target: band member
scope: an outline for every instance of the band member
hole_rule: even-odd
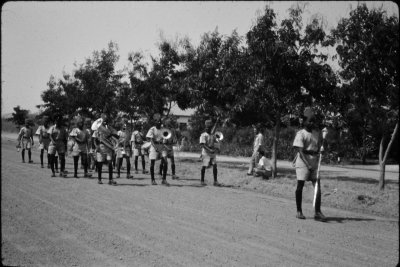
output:
[[[165,152],[162,158],[162,151],[163,153],[162,146],[162,135],[160,130],[161,128],[161,118],[160,114],[155,114],[153,118],[155,121],[155,126],[151,127],[148,132],[146,136],[146,137],[151,143],[149,154],[149,158],[151,162],[150,168],[151,180],[152,184],[155,185],[157,184],[154,177],[154,173],[155,161],[161,158],[162,162],[166,160],[166,154]],[[169,185],[167,181],[166,180],[166,173],[167,172],[163,173],[162,184],[167,186]]]
[[[117,178],[120,178],[120,172],[124,157],[126,159],[127,169],[127,174],[126,178],[128,179],[132,179],[134,177],[130,174],[131,166],[130,162],[131,152],[131,146],[129,141],[128,138],[130,135],[128,130],[127,129],[127,121],[123,122],[122,130],[118,131],[118,137],[119,135],[117,150],[116,148],[117,168],[118,174]]]
[[[52,176],[50,177],[55,177],[55,172],[54,168],[55,162],[55,154],[58,153],[60,160],[60,177],[66,177],[65,166],[65,156],[67,145],[67,132],[64,126],[64,120],[62,116],[58,116],[56,119],[56,124],[49,128],[49,132],[50,138],[50,142],[48,150],[50,160],[50,164],[52,172]]]
[[[104,162],[108,162],[109,180],[108,185],[114,185],[117,183],[113,179],[113,167],[112,162],[114,151],[110,146],[115,145],[111,139],[113,134],[108,126],[108,117],[106,114],[102,114],[101,117],[103,119],[102,126],[100,126],[98,130],[94,131],[93,135],[94,141],[96,148],[97,168],[98,174],[98,183],[102,185],[102,167]]]
[[[247,174],[247,175],[251,175],[253,174],[253,170],[259,159],[259,149],[263,146],[264,142],[264,137],[263,137],[261,124],[255,124],[257,125],[253,125],[253,129],[255,136],[255,138],[253,144],[253,152],[250,160],[249,167]]]
[[[94,150],[94,146],[92,138],[93,132],[91,129],[92,121],[90,118],[86,118],[85,121],[85,126],[84,130],[87,132],[88,140],[88,146],[87,163],[88,169],[94,169],[95,163]]]
[[[172,178],[173,179],[179,179],[179,178],[175,173],[175,165],[174,156],[173,145],[177,143],[177,138],[175,132],[172,128],[171,119],[166,119],[163,126],[170,130],[171,132],[171,138],[167,139],[163,139],[163,142],[165,150],[167,154],[167,158],[169,158],[171,162]],[[161,161],[159,173],[161,176],[163,172],[165,167],[163,163],[165,161]],[[167,169],[164,171],[167,172]],[[167,160],[168,159],[164,160],[167,161]]]
[[[217,168],[216,153],[220,150],[215,138],[211,133],[212,121],[207,119],[205,122],[205,132],[202,133],[200,137],[200,144],[202,148],[201,159],[202,157],[201,180],[201,185],[206,185],[204,178],[205,176],[205,171],[207,167],[213,166],[214,186],[221,186],[217,179],[217,172],[218,174]]]
[[[255,177],[261,176],[261,177],[265,179],[269,179],[270,176],[271,178],[271,171],[272,169],[270,161],[267,159],[265,153],[263,149],[259,149],[258,152],[261,157],[258,163],[257,167],[254,168],[253,171]]]
[[[315,124],[316,120],[314,113],[311,109],[306,109],[304,112],[304,129],[297,132],[293,144],[298,150],[295,161],[296,174],[297,180],[297,187],[295,193],[296,199],[297,213],[296,218],[301,219],[306,219],[302,212],[302,193],[305,181],[311,181],[313,186],[315,187],[317,179],[318,159],[319,151],[323,140],[321,132],[317,128]],[[326,217],[321,213],[321,187],[319,183],[317,192],[314,220],[326,221]]]
[[[18,146],[21,146],[22,148],[21,154],[22,158],[22,162],[25,163],[25,149],[29,150],[28,151],[29,163],[34,163],[31,159],[31,149],[34,144],[33,135],[33,131],[32,127],[33,125],[33,121],[29,119],[25,119],[25,126],[21,128],[20,132],[19,132],[17,140],[18,142]]]
[[[145,157],[143,153],[142,152],[141,147],[144,143],[144,135],[142,131],[142,124],[138,121],[135,126],[136,130],[132,133],[131,138],[131,146],[133,149],[134,161],[135,169],[135,173],[138,174],[138,160],[139,156],[141,157],[142,165],[142,173],[145,174],[149,172],[145,169]]]
[[[88,163],[87,158],[89,143],[89,133],[85,130],[83,128],[84,124],[83,123],[83,119],[81,118],[77,118],[76,121],[76,127],[72,129],[69,136],[74,142],[74,144],[72,148],[72,153],[74,164],[74,176],[75,178],[79,178],[77,173],[78,169],[79,157],[80,156],[82,160],[84,169],[84,177],[91,177],[91,176],[88,172]]]
[[[48,147],[50,142],[50,137],[48,132],[50,127],[50,121],[48,116],[43,116],[42,120],[44,125],[40,125],[37,130],[35,134],[38,135],[39,141],[40,155],[41,167],[44,168],[44,161],[43,159],[44,153],[45,150],[47,154],[47,161],[48,163],[47,168],[50,168],[50,163],[48,151]]]

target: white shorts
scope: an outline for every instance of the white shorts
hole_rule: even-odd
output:
[[[306,167],[296,167],[296,174],[297,180],[304,181],[315,181],[317,178],[317,170],[315,169],[310,170]]]
[[[202,159],[202,166],[206,167],[210,167],[212,165],[216,165],[217,163],[216,159],[216,155],[215,154],[210,156],[211,155],[205,154],[203,154],[201,155]]]

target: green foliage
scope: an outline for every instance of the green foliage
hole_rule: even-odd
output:
[[[18,105],[19,106],[14,107],[14,112],[12,113],[12,117],[8,118],[7,121],[10,121],[14,123],[15,125],[20,126],[25,124],[25,119],[27,119],[28,118],[29,110],[21,109],[22,108]]]

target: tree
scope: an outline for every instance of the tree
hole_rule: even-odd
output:
[[[399,64],[398,51],[399,45],[398,18],[394,16],[388,18],[384,11],[380,9],[368,10],[367,5],[363,4],[350,12],[350,17],[341,19],[337,26],[331,33],[332,37],[338,44],[337,49],[341,70],[339,76],[348,83],[343,92],[349,100],[351,109],[363,111],[363,142],[365,142],[365,137],[373,131],[380,137],[379,156],[380,173],[379,188],[383,191],[385,184],[385,167],[387,158],[398,130],[399,91],[398,70]]]
[[[91,57],[86,59],[85,63],[77,67],[72,74],[63,73],[63,78],[56,80],[54,76],[51,76],[47,85],[48,87],[41,95],[44,105],[38,105],[44,108],[43,115],[49,115],[54,118],[55,115],[67,115],[70,122],[75,115],[86,116],[92,118],[98,117],[101,113],[105,113],[112,117],[116,117],[117,112],[116,105],[116,98],[117,92],[121,92],[121,88],[127,87],[121,81],[123,74],[119,71],[115,71],[115,65],[120,57],[117,54],[118,48],[117,44],[110,42],[107,50],[94,51]]]
[[[279,133],[285,117],[291,114],[300,114],[304,107],[311,104],[323,106],[328,104],[334,100],[334,89],[336,85],[336,77],[329,65],[324,63],[328,57],[317,49],[326,39],[320,19],[315,16],[310,24],[306,26],[303,33],[302,14],[305,6],[296,5],[289,10],[289,18],[282,21],[279,28],[276,23],[274,11],[267,6],[263,15],[257,18],[256,23],[246,35],[250,60],[249,70],[250,74],[250,86],[240,105],[256,109],[261,113],[268,114],[269,119],[266,123],[273,126],[272,159],[273,177],[277,174],[276,164],[277,160],[277,148],[279,140]],[[306,96],[303,92],[304,88],[309,92]]]
[[[14,112],[12,113],[12,117],[8,118],[7,117],[7,121],[10,121],[17,125],[17,127],[21,127],[20,126],[25,124],[25,119],[27,119],[29,112],[29,110],[21,109],[21,107],[19,105],[13,108]]]

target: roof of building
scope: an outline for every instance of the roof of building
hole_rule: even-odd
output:
[[[178,103],[172,103],[171,110],[170,109],[170,114],[177,116],[185,116],[189,117],[193,115],[195,113],[196,109],[189,108],[184,110],[180,109],[177,104]]]

